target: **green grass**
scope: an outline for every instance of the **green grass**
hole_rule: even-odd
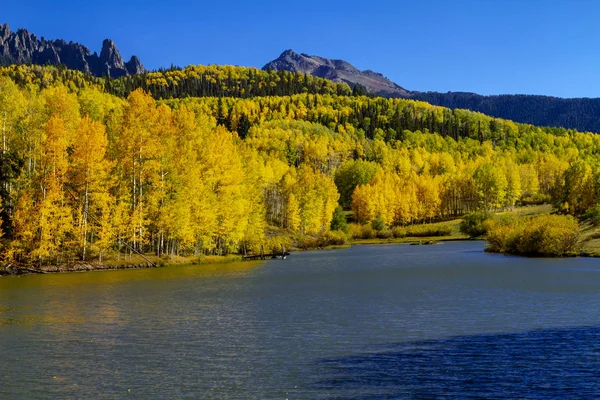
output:
[[[468,236],[461,234],[459,228],[461,219],[454,219],[452,220],[429,224],[425,224],[419,225],[426,227],[447,226],[451,226],[451,234],[447,236],[431,236],[421,237],[409,236],[401,238],[390,238],[354,239],[350,242],[355,245],[376,244],[399,243],[408,243],[421,242],[436,241],[434,242],[443,241],[449,241],[464,240],[468,239]]]
[[[581,226],[581,236],[579,241],[580,249],[580,255],[584,256],[595,257],[600,257],[600,226],[596,227],[589,223],[583,223]]]
[[[553,209],[551,204],[544,204],[542,205],[538,205],[519,207],[515,208],[514,210],[495,213],[495,215],[504,216],[502,215],[524,216],[533,216],[551,213]]]
[[[460,232],[460,224],[463,218],[458,218],[451,220],[429,224],[422,224],[422,226],[431,226],[433,227],[442,225],[451,227],[451,234],[447,236],[417,237],[391,238],[355,239],[350,242],[355,245],[377,244],[400,243],[410,243],[431,241],[436,242],[464,240],[468,240],[470,238]],[[531,206],[518,207],[513,210],[496,213],[495,215],[535,216],[536,215],[549,214],[552,210],[552,206],[548,204]],[[598,241],[598,251],[600,254],[600,238]]]

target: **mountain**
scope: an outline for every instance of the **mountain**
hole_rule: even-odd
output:
[[[114,42],[109,39],[104,40],[100,54],[93,53],[86,47],[78,43],[70,42],[61,39],[57,40],[47,40],[43,38],[38,38],[33,34],[22,28],[13,33],[7,24],[0,25],[0,66],[16,64],[63,65],[70,69],[82,71],[99,77],[104,76],[115,78],[137,74],[146,71],[137,56],[132,56],[129,61],[124,62]]]
[[[361,84],[370,94],[386,97],[399,97],[427,102],[431,104],[455,109],[459,108],[483,113],[495,117],[541,126],[561,127],[583,131],[600,132],[600,98],[573,98],[567,99],[547,96],[531,95],[503,95],[485,96],[474,93],[460,92],[449,92],[445,93],[410,91],[389,80],[381,74],[370,71],[360,71],[346,61],[336,60],[296,53],[291,50],[286,50],[276,59],[266,64],[263,70],[283,70],[308,74],[348,84],[352,87]]]
[[[564,98],[536,95],[495,95],[485,96],[473,93],[457,92],[440,93],[436,92],[411,92],[410,98],[426,102],[443,107],[465,109],[479,112],[491,116],[539,126],[548,126],[600,133],[600,98]]]
[[[283,70],[293,72],[299,72],[327,79],[336,82],[341,82],[346,83],[353,87],[357,85],[363,86],[367,92],[386,97],[407,97],[410,93],[381,74],[370,70],[360,71],[348,62],[341,60],[332,60],[317,56],[310,56],[306,54],[298,54],[291,50],[286,50],[276,59],[266,64],[262,70],[273,70],[278,71]]]

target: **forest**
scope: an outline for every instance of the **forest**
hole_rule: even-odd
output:
[[[0,186],[2,229],[2,261],[35,265],[63,263],[73,260],[104,259],[135,251],[163,256],[251,252],[275,239],[280,232],[313,237],[330,236],[342,209],[352,212],[355,223],[366,224],[376,220],[388,227],[402,227],[459,216],[474,211],[506,210],[522,204],[551,203],[561,213],[577,216],[596,206],[600,188],[600,138],[595,134],[515,123],[464,110],[453,110],[410,100],[366,97],[344,85],[288,72],[282,74],[238,67],[191,67],[184,70],[158,72],[122,80],[106,80],[55,67],[15,66],[0,68],[0,113],[2,136],[0,159]]]

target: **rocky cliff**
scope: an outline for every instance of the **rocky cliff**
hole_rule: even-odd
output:
[[[109,76],[114,78],[141,73],[145,71],[143,66],[138,58],[133,55],[129,61],[124,62],[114,42],[109,39],[104,40],[100,54],[93,53],[86,47],[78,43],[65,41],[61,39],[55,40],[48,40],[40,38],[24,29],[20,29],[13,33],[7,24],[0,26],[0,65],[5,66],[15,64],[63,65],[70,69],[79,70],[97,76]]]
[[[333,60],[317,56],[310,56],[306,54],[298,54],[291,50],[286,50],[276,59],[263,66],[263,70],[284,70],[294,72],[300,72],[328,79],[337,82],[344,82],[353,87],[357,85],[363,86],[370,93],[387,97],[405,97],[409,96],[409,92],[380,74],[370,70],[360,71],[348,62],[341,60]]]

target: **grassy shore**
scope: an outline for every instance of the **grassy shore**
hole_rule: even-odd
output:
[[[428,236],[422,237],[410,236],[399,238],[383,238],[361,239],[352,239],[350,244],[355,245],[384,244],[403,243],[434,242],[464,240],[469,240],[468,236],[461,233],[459,228],[461,219],[454,219],[452,220],[429,224],[423,224],[423,226],[432,227],[445,226],[445,227],[449,226],[451,229],[451,234],[446,236]]]
[[[596,257],[600,257],[600,226],[596,227],[588,223],[583,223],[581,230],[581,236],[579,241],[580,245],[580,256]]]
[[[49,273],[72,272],[98,271],[109,270],[136,269],[183,265],[202,265],[209,264],[228,263],[242,260],[242,256],[234,254],[222,256],[210,255],[203,255],[199,257],[184,257],[178,256],[162,257],[158,257],[154,255],[133,255],[121,255],[117,257],[105,259],[101,262],[97,259],[93,259],[86,261],[77,261],[55,265],[30,266],[18,265],[9,265],[0,270],[0,276],[5,275],[23,275],[33,273],[45,274]]]
[[[600,257],[600,226],[594,226],[588,222],[582,222],[580,225],[580,235],[578,243],[578,248],[577,255],[584,257]],[[519,216],[532,216],[544,214],[548,214],[552,212],[552,205],[541,205],[539,206],[525,207],[517,209],[513,212],[514,215]],[[500,216],[507,213],[499,213]]]
[[[4,270],[0,270],[0,275],[17,275],[31,273],[78,272],[98,270],[110,270],[140,268],[150,268],[156,266],[196,265],[227,263],[239,261],[243,259],[242,255],[232,254],[223,256],[213,255],[204,255],[197,257],[186,257],[180,256],[158,257],[154,255],[122,255],[115,257],[105,258],[101,263],[99,260],[77,261],[56,266],[27,267],[23,266],[10,266]],[[345,244],[319,245],[318,237],[303,236],[275,227],[269,227],[267,236],[270,243],[274,248],[279,248],[280,243],[284,243],[287,250],[297,251],[344,249],[356,245],[392,244],[411,243],[430,243],[465,240],[469,240],[468,236],[461,233],[460,229],[461,217],[447,221],[418,225],[422,227],[444,227],[450,232],[446,236],[415,236],[361,239],[351,239]],[[581,235],[579,241],[579,255],[589,257],[600,257],[600,226],[596,227],[584,222],[581,226]],[[534,206],[518,207],[513,210],[496,213],[497,216],[509,216],[526,217],[552,213],[552,208],[549,204]]]
[[[408,236],[400,238],[382,238],[360,239],[352,239],[350,244],[356,245],[403,243],[434,242],[465,240],[469,240],[468,236],[460,232],[460,224],[463,218],[457,218],[451,220],[428,224],[423,224],[418,226],[435,228],[436,227],[450,227],[450,234],[443,236]],[[495,215],[502,216],[512,215],[520,217],[525,216],[532,216],[551,213],[552,209],[551,205],[537,205],[533,206],[518,207],[513,210],[500,212]],[[600,238],[599,245],[600,247]]]

